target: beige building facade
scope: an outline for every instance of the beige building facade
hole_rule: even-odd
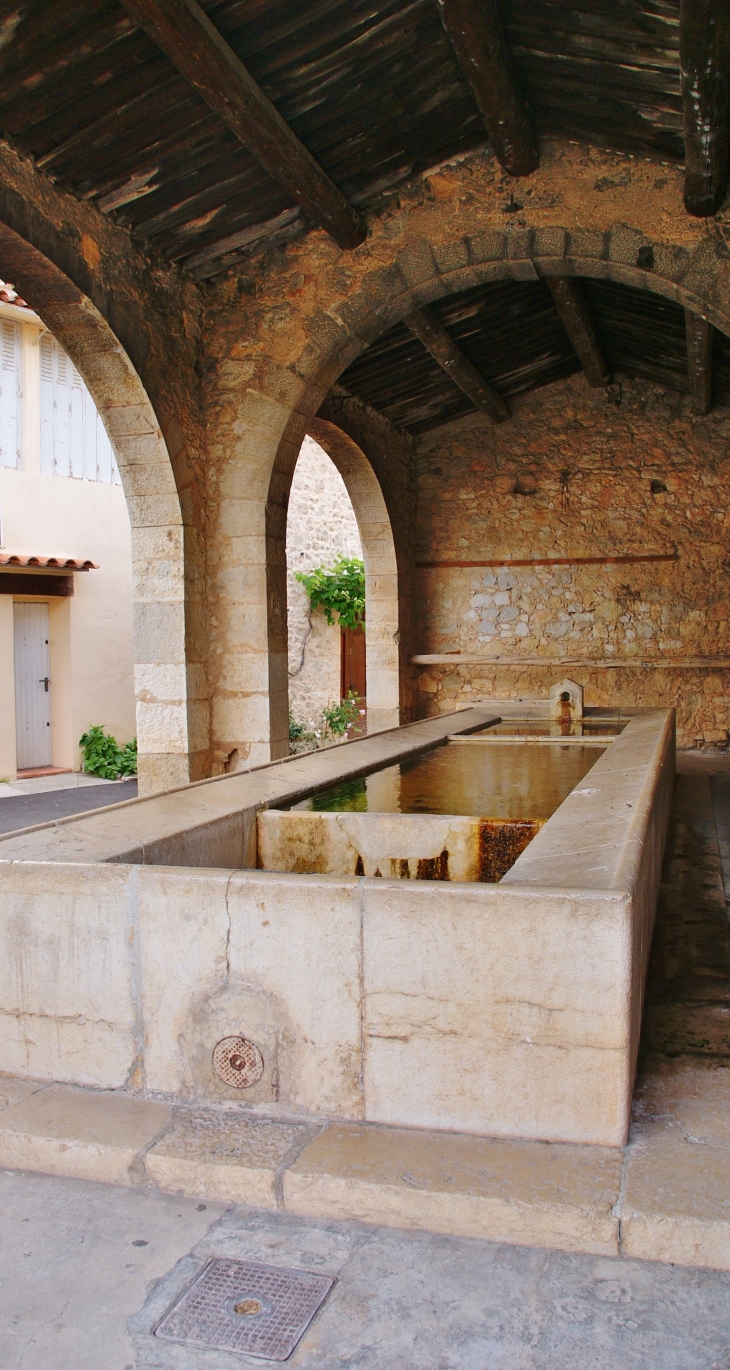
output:
[[[132,575],[129,515],[112,446],[88,390],[76,368],[36,314],[26,307],[1,303],[2,362],[0,386],[0,775],[11,779],[30,769],[79,770],[83,761],[78,739],[92,724],[101,724],[123,744],[135,735],[134,663],[132,641]]]

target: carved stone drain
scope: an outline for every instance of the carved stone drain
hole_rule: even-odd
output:
[[[225,1084],[238,1089],[245,1089],[257,1083],[262,1077],[264,1070],[264,1060],[259,1048],[248,1039],[238,1036],[229,1036],[220,1040],[213,1049],[212,1062],[215,1073]]]

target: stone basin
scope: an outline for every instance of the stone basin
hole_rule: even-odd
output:
[[[622,1146],[627,1136],[645,983],[674,775],[674,711],[639,711],[545,822],[500,882],[413,878],[274,872],[256,869],[257,817],[267,809],[298,803],[309,794],[441,746],[451,734],[470,735],[505,713],[501,701],[477,706],[333,748],[51,824],[0,840],[0,1072],[158,1098],[224,1102],[271,1117],[365,1121],[483,1135]],[[245,1039],[260,1066],[240,1089],[215,1074],[214,1053],[233,1037]],[[350,819],[421,820],[429,815],[351,814]],[[430,815],[438,824],[468,815]],[[475,754],[493,744],[474,742]]]
[[[597,761],[603,749],[566,743],[558,737],[546,748],[499,745],[462,747],[458,744],[488,735],[476,734],[454,740],[376,771],[324,789],[288,807],[288,812],[273,808],[258,813],[258,865],[272,871],[472,882],[499,882],[555,810]]]

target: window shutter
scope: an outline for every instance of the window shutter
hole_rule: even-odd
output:
[[[54,470],[54,370],[53,365],[54,341],[47,333],[41,337],[40,346],[40,464],[42,474],[53,474]]]
[[[0,465],[18,469],[20,462],[20,326],[3,319],[0,328]]]
[[[41,471],[108,483],[119,480],[111,444],[100,416],[82,376],[55,339],[47,334],[41,339],[40,350],[41,392]]]
[[[81,377],[75,366],[71,364],[70,369],[70,474],[75,478],[81,479],[84,475],[84,409],[86,388],[83,384]]]

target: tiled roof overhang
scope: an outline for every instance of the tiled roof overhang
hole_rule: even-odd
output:
[[[88,559],[84,560],[70,557],[55,557],[42,554],[14,553],[0,550],[0,569],[7,567],[32,568],[71,571],[87,571],[91,569],[99,569],[98,564]]]

